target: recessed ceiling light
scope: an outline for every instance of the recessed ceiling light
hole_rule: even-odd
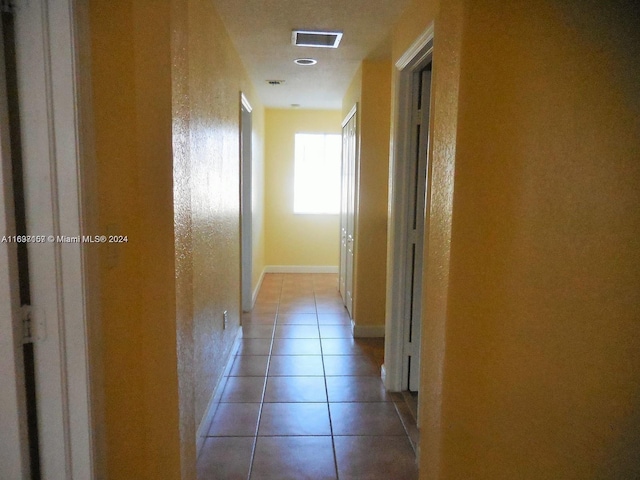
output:
[[[270,85],[274,86],[281,85],[285,83],[285,80],[278,80],[272,79],[274,80],[266,80],[266,82]]]
[[[295,59],[294,62],[298,65],[304,66],[308,66],[317,64],[317,60],[310,58],[298,58],[300,59]]]
[[[332,48],[337,48],[344,33],[340,32],[314,31],[304,30],[292,30],[292,44],[298,46],[309,47]]]

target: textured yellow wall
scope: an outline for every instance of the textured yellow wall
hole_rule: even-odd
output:
[[[383,326],[385,319],[387,234],[390,126],[391,106],[391,65],[389,61],[377,61],[365,60],[358,69],[343,98],[342,106],[343,118],[347,115],[353,106],[358,102],[359,163],[355,266],[354,283],[354,299],[353,318],[356,326]]]
[[[196,401],[195,413],[197,421],[201,418],[212,391],[221,374],[239,322],[239,158],[239,91],[244,90],[258,112],[260,108],[257,98],[253,96],[246,74],[226,32],[211,3],[203,0],[190,1],[189,18],[189,70],[190,100],[191,222],[193,277],[193,295],[195,351]],[[229,327],[222,331],[222,313],[226,309],[229,313]]]
[[[393,27],[392,34],[392,58],[394,64],[434,20],[439,8],[440,0],[412,0],[402,13],[400,18]]]
[[[240,91],[244,92],[252,105],[254,169],[256,202],[254,212],[257,225],[254,229],[254,283],[263,267],[262,201],[262,165],[263,109],[254,93],[238,56],[211,2],[200,0],[189,0],[187,17],[183,19],[186,30],[174,46],[174,125],[176,160],[174,176],[176,223],[176,264],[179,329],[178,355],[181,367],[181,404],[183,445],[192,442],[212,394],[221,377],[239,327],[240,262],[239,237],[239,153]],[[229,315],[227,328],[223,330],[223,313],[226,309]],[[192,428],[186,429],[185,422],[189,422]]]
[[[265,115],[265,254],[267,265],[337,266],[339,262],[339,215],[306,215],[293,213],[294,152],[295,133],[341,133],[341,112],[330,110],[301,110],[267,109]]]
[[[640,320],[637,306],[640,302],[640,191],[640,95],[635,81],[640,73],[639,11],[633,3],[567,2],[562,6],[549,0],[502,2],[454,0],[437,5],[424,5],[424,12],[435,12],[433,164],[434,172],[431,211],[423,348],[421,478],[637,478],[640,474],[640,418],[636,409],[640,398]],[[396,27],[393,55],[399,55],[411,43],[401,22]],[[407,29],[414,29],[416,15],[406,14]]]
[[[93,104],[96,144],[100,229],[128,235],[130,242],[114,252],[104,249],[101,260],[102,372],[95,372],[104,377],[104,424],[106,479],[195,478],[195,434],[230,352],[239,325],[239,150],[240,90],[248,96],[254,108],[254,167],[256,182],[255,217],[262,223],[262,192],[264,112],[251,87],[241,63],[211,3],[203,0],[177,0],[161,4],[144,1],[112,2],[97,0],[90,3]],[[264,253],[263,227],[255,228],[255,263],[261,272]],[[222,329],[222,310],[229,311],[229,327]]]
[[[640,254],[640,93],[636,81],[640,73],[638,8],[617,9],[600,2],[569,3],[560,9],[553,1],[515,2],[507,6],[489,2],[470,2],[466,12],[460,88],[460,107],[451,260],[450,321],[447,329],[448,351],[445,366],[445,398],[455,409],[444,409],[452,427],[446,434],[444,446],[450,457],[445,468],[456,475],[476,470],[488,478],[517,475],[521,478],[637,478],[640,474],[640,417],[637,412],[640,395]]]
[[[147,2],[114,2],[95,0],[90,4],[92,80],[100,230],[129,236],[129,243],[115,247],[106,245],[102,248],[100,281],[102,320],[102,371],[94,373],[104,379],[104,429],[107,477],[113,479],[180,478],[178,394],[178,375],[176,361],[175,297],[172,186],[170,18],[168,4],[152,5]]]
[[[356,242],[355,289],[354,319],[356,326],[367,325],[384,326],[385,317],[388,198],[391,89],[391,65],[389,61],[371,61],[365,60],[362,65],[362,90],[360,108],[360,164]]]
[[[355,104],[361,102],[362,90],[362,64],[360,64],[343,98],[342,103],[342,116],[344,120],[351,110]]]

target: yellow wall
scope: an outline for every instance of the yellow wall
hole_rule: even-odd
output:
[[[393,27],[392,40],[392,59],[394,64],[433,21],[439,9],[440,0],[412,0],[410,4],[404,10],[400,18]],[[446,41],[445,38],[440,41]]]
[[[353,106],[358,102],[358,112],[359,158],[357,203],[353,317],[356,327],[365,326],[383,326],[385,319],[385,307],[388,197],[391,90],[391,65],[389,61],[364,60],[354,76],[343,99],[343,117],[347,115]]]
[[[344,120],[355,104],[361,102],[362,90],[362,65],[361,63],[353,77],[349,86],[342,100],[342,116]]]
[[[176,361],[175,297],[172,187],[170,18],[168,4],[152,6],[146,2],[124,2],[92,1],[90,9],[92,51],[92,80],[99,205],[99,225],[101,232],[110,231],[128,236],[129,243],[116,247],[107,245],[103,246],[100,273],[103,347],[102,372],[94,372],[104,377],[104,433],[106,448],[106,466],[109,478],[180,478],[178,392],[178,375]]]
[[[387,238],[390,118],[391,98],[391,65],[389,61],[373,61],[365,60],[362,65],[362,93],[360,107],[360,162],[356,243],[356,274],[354,319],[357,326],[366,325],[383,326],[385,317],[386,266]]]
[[[245,92],[253,106],[254,165],[257,201],[254,216],[262,220],[262,147],[264,113],[238,57],[211,3],[204,0],[180,0],[159,4],[144,1],[114,2],[94,0],[90,3],[92,79],[100,229],[128,235],[130,242],[114,252],[105,247],[101,259],[102,359],[100,375],[104,377],[105,479],[195,478],[196,431],[223,370],[239,327],[240,264],[239,249],[239,92]],[[255,232],[255,261],[260,272],[263,265],[263,228],[257,227]],[[222,310],[229,311],[229,327],[222,329]]]
[[[441,5],[416,1],[395,29],[394,56],[398,57],[411,42],[405,31],[414,29],[417,12],[424,11],[423,27],[435,16],[431,231],[429,237],[423,344],[421,478],[581,478],[637,478],[640,474],[640,417],[636,411],[640,396],[640,276],[640,194],[640,94],[635,80],[640,73],[640,33],[637,28],[638,8],[631,2],[568,2],[562,5],[546,0],[505,2],[452,0]]]
[[[312,110],[266,109],[265,117],[265,264],[270,265],[303,266],[337,266],[339,261],[339,215],[315,215],[293,214],[293,207],[295,133],[341,133],[341,111]]]

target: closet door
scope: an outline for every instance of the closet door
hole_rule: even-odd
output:
[[[405,319],[404,368],[408,391],[417,392],[420,384],[420,340],[421,336],[423,275],[425,267],[424,253],[428,208],[429,186],[428,163],[431,75],[431,63],[421,71],[414,74],[412,114],[414,127],[411,143],[411,162],[407,193],[408,197],[406,235],[408,242],[406,246],[406,275]]]
[[[341,176],[341,191],[340,224],[340,249],[339,272],[339,290],[343,300],[346,304],[346,269],[347,247],[347,223],[346,219],[347,201],[348,192],[347,191],[348,183],[347,179],[348,175],[347,166],[348,136],[346,133],[346,126],[343,125],[342,134],[342,153]]]
[[[343,144],[342,167],[342,189],[340,231],[340,291],[345,305],[351,317],[353,313],[353,294],[354,272],[355,242],[355,218],[357,195],[357,124],[356,106],[352,110],[343,122],[342,137]]]

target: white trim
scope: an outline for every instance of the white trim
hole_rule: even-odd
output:
[[[203,446],[219,403],[236,355],[239,347],[242,336],[242,327],[237,330],[236,338],[230,351],[224,371],[212,393],[204,414],[197,429],[196,438],[196,453],[198,457]]]
[[[253,109],[249,101],[243,92],[240,92],[241,98],[241,103],[248,112],[251,113]]]
[[[400,58],[396,61],[395,65],[398,70],[403,70],[412,63],[414,65],[420,63],[424,56],[417,57],[433,39],[434,35],[434,24],[432,23],[422,32]]]
[[[406,288],[404,284],[405,275],[404,250],[407,241],[403,227],[406,223],[406,201],[404,193],[406,189],[406,160],[411,143],[411,130],[410,125],[412,76],[415,70],[421,67],[433,50],[433,39],[434,29],[432,23],[404,53],[396,63],[397,70],[396,75],[394,123],[394,143],[390,161],[390,179],[388,228],[386,318],[385,353],[384,361],[386,370],[385,387],[391,391],[401,391],[403,383],[404,316],[403,312]]]
[[[358,102],[356,102],[345,117],[344,118],[341,124],[341,127],[344,128],[346,124],[350,121],[353,116],[357,112],[358,108]]]
[[[354,338],[385,338],[385,325],[356,325],[355,321],[352,318],[351,323],[352,334]]]
[[[263,268],[263,269],[260,276],[256,286],[254,290],[253,289],[252,300],[252,309],[255,304],[261,287],[266,273],[266,269]]]
[[[244,93],[240,92],[239,142],[240,164],[240,198],[241,226],[240,230],[241,244],[241,303],[242,311],[249,312],[253,306],[251,293],[253,270],[253,203],[252,199],[253,183],[253,127],[252,108]]]
[[[265,267],[265,273],[297,273],[310,274],[317,273],[315,274],[332,273],[338,273],[338,266],[315,266],[293,265],[271,265]]]

